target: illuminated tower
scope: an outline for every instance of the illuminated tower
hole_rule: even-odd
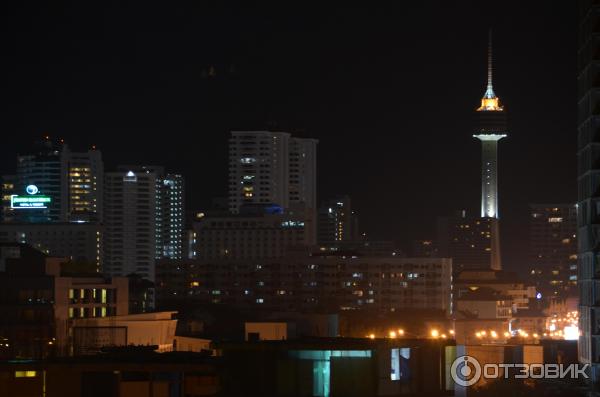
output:
[[[506,124],[506,114],[503,108],[499,103],[499,99],[494,92],[492,82],[492,49],[491,32],[490,30],[488,52],[488,75],[487,88],[481,101],[481,105],[476,111],[476,133],[472,136],[482,141],[482,186],[481,217],[498,218],[498,199],[497,176],[497,149],[498,141],[506,136],[507,129]]]
[[[489,223],[489,232],[490,243],[487,247],[490,251],[490,268],[494,270],[501,270],[499,223],[497,173],[497,151],[498,141],[507,136],[506,113],[500,104],[499,99],[494,92],[492,82],[492,37],[490,30],[488,49],[488,75],[487,88],[481,101],[481,105],[476,111],[476,132],[473,136],[482,142],[482,175],[481,206],[481,216],[485,222]]]

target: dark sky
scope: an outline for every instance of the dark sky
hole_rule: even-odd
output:
[[[227,138],[231,129],[259,129],[275,123],[279,128],[319,139],[319,198],[343,192],[351,195],[365,230],[374,238],[398,240],[408,248],[412,239],[433,236],[435,217],[461,207],[479,211],[480,143],[472,137],[472,114],[485,90],[487,29],[494,29],[495,90],[510,115],[510,135],[500,143],[500,188],[504,257],[511,268],[526,263],[527,203],[575,201],[576,134],[575,119],[576,2],[520,1],[495,2],[447,1],[396,2],[392,5],[338,8],[304,3],[239,7],[224,1],[190,2],[184,5],[166,1],[159,7],[145,2],[109,5],[104,2],[75,2],[69,5],[10,2],[1,9],[1,92],[0,124],[4,138],[0,150],[0,172],[13,172],[16,152],[27,152],[32,141],[47,133],[65,139],[75,151],[97,143],[109,167],[121,163],[155,163],[186,175],[190,208],[203,208],[214,197],[227,193]]]

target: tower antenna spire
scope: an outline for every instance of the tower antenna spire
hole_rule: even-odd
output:
[[[492,66],[492,30],[490,27],[488,34],[488,74],[487,91],[493,93],[492,74],[493,69]]]
[[[499,99],[496,95],[493,88],[493,63],[492,40],[492,29],[490,28],[488,32],[488,42],[487,65],[487,86],[483,97],[481,107],[477,110],[484,111],[501,111],[502,109],[499,103]]]

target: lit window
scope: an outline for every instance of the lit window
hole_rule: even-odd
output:
[[[409,370],[410,348],[395,348],[391,350],[391,367],[390,378],[392,381],[405,380],[409,379]]]
[[[26,377],[27,378],[36,377],[37,375],[37,371],[33,371],[29,370],[31,371],[15,371],[15,377],[18,378],[22,378]]]

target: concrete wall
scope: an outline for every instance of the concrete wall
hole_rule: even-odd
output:
[[[207,339],[196,338],[179,336],[174,336],[175,342],[174,349],[175,351],[196,352],[200,352],[203,350],[211,350],[210,343],[211,345],[211,340]]]
[[[258,323],[246,322],[245,325],[245,340],[248,341],[249,339],[249,334],[254,333],[259,333],[259,340],[284,340],[288,339],[288,323],[284,322],[264,322]]]
[[[152,313],[136,315],[119,316],[99,318],[79,319],[73,320],[73,327],[85,327],[92,328],[97,327],[99,331],[106,329],[105,327],[127,328],[127,338],[126,343],[129,345],[159,345],[159,351],[169,351],[173,350],[177,320],[171,318],[173,312],[160,312],[158,313]],[[94,339],[98,340],[98,338],[90,338],[89,342],[93,343]]]

